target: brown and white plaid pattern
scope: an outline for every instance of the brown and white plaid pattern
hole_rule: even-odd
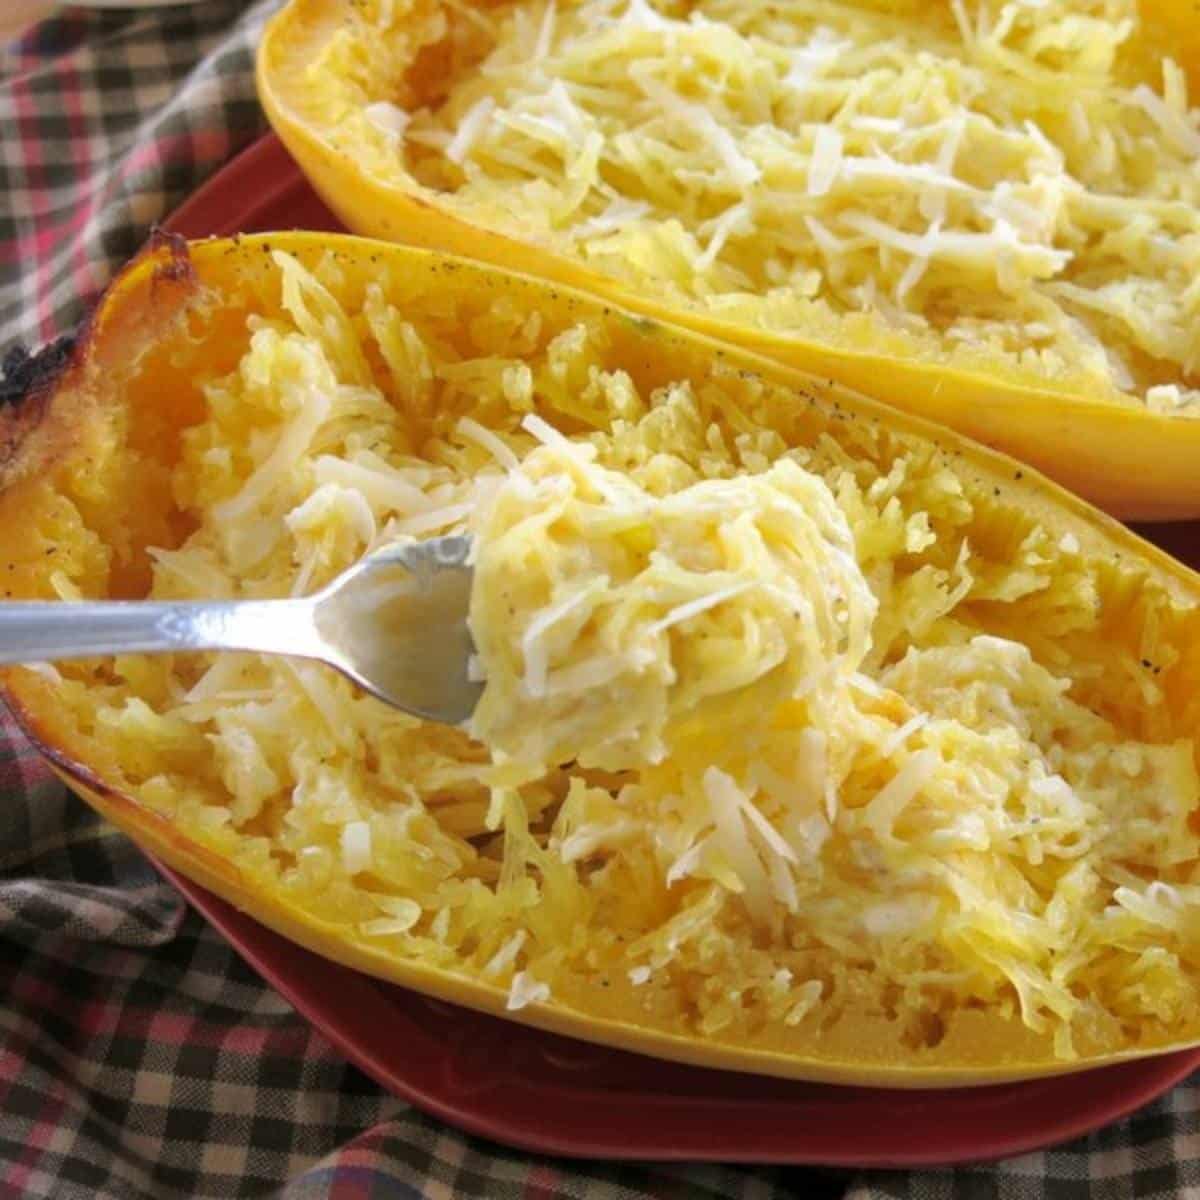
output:
[[[987,1167],[855,1175],[802,1169],[570,1162],[538,1158],[461,1135],[381,1092],[269,990],[155,873],[139,852],[62,787],[6,718],[0,732],[0,1196],[61,1200],[182,1200],[194,1197],[387,1197],[586,1198],[590,1200],[690,1198],[898,1200],[1042,1200],[1200,1197],[1200,1086],[1195,1079],[1125,1122],[1063,1147]],[[187,193],[265,126],[253,96],[252,47],[268,3],[208,0],[194,7],[105,14],[69,9],[0,55],[0,348],[48,340],[70,329],[119,264]]]
[[[0,51],[0,351],[14,339],[44,341],[73,324],[104,287],[114,266],[136,252],[149,225],[173,209],[207,174],[261,133],[266,124],[255,98],[252,70],[253,43],[273,0],[247,6],[244,0],[206,0],[198,5],[124,12],[69,9]]]

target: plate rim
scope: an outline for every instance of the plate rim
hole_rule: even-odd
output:
[[[1111,1085],[1098,1094],[1109,1098],[1086,1109],[1067,1108],[1049,1124],[1000,1135],[982,1128],[970,1141],[954,1136],[957,1148],[928,1150],[913,1142],[903,1149],[862,1149],[824,1155],[772,1141],[740,1156],[727,1146],[720,1131],[707,1130],[708,1146],[647,1139],[630,1148],[609,1137],[560,1136],[552,1122],[532,1127],[502,1110],[482,1113],[417,1084],[382,1063],[377,1051],[348,1028],[344,1017],[327,1011],[341,1002],[327,1002],[313,982],[320,978],[279,967],[277,956],[301,958],[333,981],[366,992],[368,1004],[419,998],[418,994],[323,958],[258,923],[255,919],[152,857],[155,867],[255,970],[348,1059],[387,1090],[454,1127],[526,1151],[575,1159],[728,1162],[856,1169],[908,1169],[987,1164],[1065,1143],[1121,1120],[1168,1092],[1200,1067],[1200,1049],[1170,1053],[1056,1077],[975,1088],[920,1090],[851,1087],[752,1077],[771,1090],[811,1089],[853,1104],[858,1092],[892,1102],[899,1108],[962,1102],[982,1106],[982,1098],[1003,1097],[1004,1106],[1047,1089],[1070,1093],[1105,1077]],[[572,1043],[591,1048],[591,1044],[522,1026],[522,1036]],[[463,1010],[468,1019],[503,1025],[500,1018]],[[718,1081],[729,1073],[706,1068],[687,1068]],[[645,1057],[646,1065],[674,1069],[680,1065]],[[605,1047],[595,1047],[604,1053],[643,1057]],[[749,1104],[743,1097],[724,1101],[736,1108]]]

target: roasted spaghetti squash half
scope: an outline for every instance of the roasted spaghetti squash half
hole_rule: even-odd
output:
[[[329,206],[352,231],[454,252],[549,277],[748,347],[908,408],[1016,455],[1118,516],[1158,519],[1200,515],[1200,124],[1191,98],[1200,82],[1200,24],[1191,3],[1088,0],[927,2],[711,0],[386,0],[292,0],[267,29],[258,58],[259,93],[275,129]]]
[[[1067,1071],[1200,1042],[1200,855],[1195,733],[1200,702],[1200,582],[1191,572],[1024,466],[843,388],[544,281],[411,248],[347,237],[284,234],[154,247],[114,282],[67,369],[3,414],[0,567],[5,597],[272,597],[310,592],[375,546],[461,531],[476,539],[470,621],[484,697],[467,728],[431,725],[389,709],[319,664],[245,654],[143,656],[5,670],[8,703],[70,784],[147,849],[284,934],[333,959],[437,996],[561,1032],[668,1058],[807,1079],[908,1086],[963,1085]]]

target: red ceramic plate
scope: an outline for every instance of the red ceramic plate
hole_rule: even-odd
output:
[[[1080,1136],[1138,1109],[1200,1067],[1200,1051],[1180,1053],[1048,1080],[975,1089],[913,1092],[803,1084],[671,1064],[560,1037],[441,1003],[339,966],[291,943],[176,873],[162,870],[247,960],[352,1061],[390,1090],[446,1122],[494,1140],[538,1152],[596,1158],[733,1161],[846,1166],[927,1166],[1001,1158]],[[290,228],[340,229],[274,137],[266,137],[231,163],[176,211],[166,228],[193,237]],[[1200,562],[1200,522],[1151,531],[1166,548],[1193,563]]]

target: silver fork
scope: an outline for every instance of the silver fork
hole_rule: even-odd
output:
[[[468,662],[474,649],[466,622],[472,577],[469,537],[451,536],[384,549],[364,558],[310,598],[206,602],[13,602],[0,604],[0,663],[11,664],[135,653],[231,650],[287,655],[325,662],[383,702],[422,718],[457,725],[472,715],[483,685],[469,678]]]

